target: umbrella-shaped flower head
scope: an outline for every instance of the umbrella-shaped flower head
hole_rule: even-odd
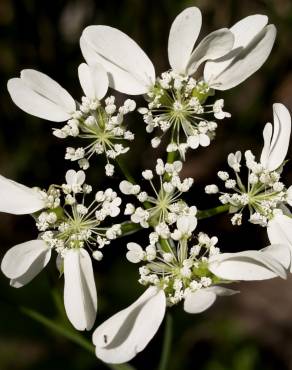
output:
[[[283,104],[273,103],[274,122],[266,124],[263,131],[264,144],[259,162],[256,161],[253,154],[250,150],[245,152],[245,163],[248,170],[248,175],[247,184],[240,178],[241,162],[242,156],[241,152],[231,153],[228,157],[228,163],[234,172],[234,179],[226,171],[219,171],[218,176],[225,184],[226,191],[222,192],[219,199],[222,203],[230,206],[229,210],[235,214],[232,219],[232,223],[240,225],[242,221],[242,212],[247,206],[250,213],[250,222],[264,226],[269,222],[283,205],[287,204],[292,204],[291,199],[291,189],[287,189],[280,179],[285,160],[288,150],[291,132],[291,117],[289,111]],[[214,193],[218,192],[218,188],[212,186],[208,186],[205,191],[209,193]]]
[[[144,249],[136,243],[128,243],[127,259],[133,263],[144,263],[139,269],[140,277],[139,282],[149,288],[129,307],[117,313],[97,327],[93,335],[93,342],[96,348],[96,356],[107,363],[122,363],[130,360],[143,350],[158,330],[162,322],[167,306],[171,306],[183,301],[184,310],[189,313],[201,313],[210,307],[215,301],[218,296],[228,296],[239,292],[225,287],[224,284],[240,280],[244,281],[269,279],[280,276],[285,279],[291,262],[290,249],[285,245],[272,245],[260,251],[247,251],[236,253],[221,253],[217,246],[217,237],[211,237],[201,232],[194,238],[192,234],[196,227],[196,221],[193,216],[181,216],[177,220],[173,234],[177,235],[177,240],[169,239],[159,239],[158,235],[150,234],[148,246]],[[195,239],[198,241],[195,245],[189,243]]]
[[[17,106],[27,113],[54,122],[68,121],[62,128],[53,128],[53,134],[62,140],[69,136],[78,137],[86,141],[85,147],[67,148],[65,158],[71,161],[78,161],[79,166],[83,169],[89,168],[89,159],[95,154],[106,154],[107,162],[105,169],[108,176],[112,175],[114,171],[113,165],[109,161],[128,151],[129,147],[124,146],[125,141],[133,140],[134,136],[132,132],[127,130],[123,122],[124,116],[136,108],[134,100],[127,99],[121,107],[117,108],[114,96],[105,97],[107,93],[109,84],[107,73],[102,66],[97,64],[89,65],[82,63],[78,68],[79,80],[84,94],[80,103],[76,102],[69,93],[54,80],[39,71],[28,69],[21,71],[20,78],[13,78],[8,81],[8,90],[13,101]]]
[[[85,184],[85,175],[83,171],[69,170],[66,175],[66,183],[61,186],[51,185],[48,191],[42,191],[38,189],[32,189],[0,176],[0,211],[15,214],[33,214],[39,234],[38,239],[22,243],[13,247],[5,254],[1,264],[1,270],[10,280],[10,284],[14,287],[19,288],[30,282],[49,262],[52,251],[57,251],[59,272],[64,275],[65,280],[64,291],[64,302],[67,315],[73,326],[79,330],[91,329],[95,321],[97,306],[97,298],[91,258],[87,250],[91,251],[97,247],[101,248],[119,235],[121,226],[101,227],[101,222],[107,217],[115,217],[119,212],[120,198],[110,189],[96,193],[93,200],[87,208],[85,201],[92,190],[90,186]],[[102,259],[102,253],[98,250],[92,254]]]
[[[96,63],[102,64],[109,74],[109,85],[119,91],[129,94],[144,94],[149,106],[139,109],[147,126],[146,131],[151,132],[158,127],[162,133],[153,140],[152,145],[156,147],[165,133],[170,131],[170,143],[166,149],[170,152],[178,150],[183,159],[187,148],[196,149],[199,145],[208,146],[215,133],[217,125],[213,118],[222,119],[231,115],[223,111],[224,103],[222,99],[217,100],[211,104],[205,104],[207,97],[213,94],[214,90],[226,90],[239,84],[260,68],[269,55],[275,39],[276,31],[273,25],[267,25],[268,20],[266,16],[258,15],[250,16],[240,21],[229,29],[223,28],[211,33],[204,38],[195,46],[201,28],[202,18],[200,10],[195,7],[190,7],[181,12],[175,19],[170,30],[168,42],[168,58],[171,69],[157,77],[152,63],[146,54],[132,39],[122,32],[112,27],[100,25],[87,27],[83,32],[80,42],[82,52],[85,59],[89,65]],[[205,62],[203,76],[199,74],[198,69]]]

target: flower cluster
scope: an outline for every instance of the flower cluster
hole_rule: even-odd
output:
[[[247,179],[245,183],[240,176],[242,154],[239,150],[235,153],[230,153],[227,160],[229,167],[234,171],[234,178],[228,172],[222,171],[217,172],[219,179],[223,181],[226,190],[220,193],[219,201],[223,204],[229,206],[229,212],[234,214],[231,220],[233,225],[241,225],[242,221],[242,212],[247,207],[249,211],[249,222],[266,227],[268,223],[282,208],[286,204],[292,205],[292,188],[287,189],[281,180],[281,175],[284,165],[284,160],[288,150],[289,140],[291,129],[291,120],[287,110],[282,104],[274,104],[274,130],[272,139],[272,127],[270,123],[266,125],[263,133],[265,144],[261,156],[260,162],[256,161],[254,156],[250,150],[245,152],[245,164],[247,171]],[[205,191],[209,194],[215,194],[219,192],[219,188],[215,184],[206,186]]]
[[[105,168],[107,176],[112,176],[114,172],[114,165],[108,162],[114,160],[120,155],[126,153],[130,148],[124,145],[124,141],[132,141],[134,138],[134,134],[125,128],[123,120],[125,115],[135,110],[136,104],[133,100],[127,99],[122,106],[117,109],[114,96],[110,96],[104,100],[105,106],[103,107],[101,102],[97,99],[93,100],[83,96],[82,103],[79,108],[72,116],[72,117],[63,128],[54,130],[54,135],[60,138],[65,138],[68,136],[78,137],[85,139],[90,143],[86,146],[75,149],[71,147],[67,147],[65,158],[71,161],[78,161],[79,166],[84,170],[88,169],[90,158],[95,154],[105,154],[107,160],[107,164]]]
[[[99,226],[107,217],[116,217],[120,212],[121,199],[111,188],[104,191],[98,191],[94,196],[94,200],[86,207],[86,196],[92,192],[92,187],[84,183],[86,174],[82,171],[69,170],[66,175],[67,183],[60,186],[52,185],[47,192],[42,191],[41,194],[45,201],[46,207],[36,218],[36,225],[41,234],[40,238],[46,242],[52,248],[56,248],[57,252],[61,254],[69,248],[82,248],[86,247],[91,250],[95,249],[96,244],[100,249],[108,244],[114,239],[121,234],[121,229],[119,223],[108,228]],[[99,251],[92,254],[98,260],[102,258],[102,253]],[[79,197],[82,201],[77,201]]]
[[[157,182],[159,186],[156,188],[153,180],[154,176],[153,171],[149,169],[142,171],[143,178],[150,183],[150,188],[152,195],[145,191],[141,191],[141,186],[133,184],[125,180],[120,183],[120,189],[123,194],[128,195],[134,195],[142,205],[136,208],[132,203],[127,203],[125,211],[125,215],[130,215],[132,222],[140,224],[142,227],[147,228],[150,226],[154,227],[159,236],[167,239],[170,235],[170,231],[169,226],[174,224],[180,215],[191,215],[195,217],[197,210],[195,206],[189,207],[181,198],[182,194],[189,191],[193,183],[193,178],[185,178],[182,182],[179,176],[182,166],[182,162],[176,161],[173,163],[164,163],[162,159],[158,159],[155,169],[155,173],[158,177]]]
[[[223,111],[224,99],[219,99],[213,104],[204,104],[208,96],[215,93],[203,80],[197,82],[193,77],[183,76],[173,71],[163,73],[157,80],[154,86],[146,95],[148,102],[148,108],[139,108],[139,112],[143,115],[143,119],[146,124],[146,132],[151,133],[156,127],[162,131],[162,135],[154,137],[151,142],[152,147],[156,148],[160,144],[162,136],[169,131],[171,132],[170,144],[166,147],[168,152],[173,152],[178,151],[182,159],[185,159],[185,153],[188,148],[196,149],[200,146],[206,147],[214,137],[217,123],[211,120],[214,117],[218,119],[222,119],[226,117],[230,117],[230,114]]]
[[[89,251],[94,259],[101,260],[104,254],[99,250],[122,233],[119,223],[109,226],[103,226],[102,222],[107,218],[116,217],[120,211],[121,200],[112,189],[97,192],[89,206],[85,202],[86,197],[92,192],[92,186],[85,184],[85,172],[70,170],[66,172],[66,183],[59,186],[52,184],[47,192],[36,188],[31,189],[0,176],[0,195],[6,198],[1,205],[0,211],[16,214],[32,214],[36,222],[36,226],[39,232],[38,239],[19,244],[8,250],[3,259],[1,265],[2,272],[10,279],[11,286],[20,287],[30,282],[50,261],[52,249],[57,252],[57,266],[61,274],[65,276],[64,297],[64,303],[67,315],[73,326],[79,330],[91,329],[95,321],[97,306],[97,297],[92,265]]]
[[[143,285],[153,285],[165,291],[168,305],[176,304],[186,297],[190,292],[194,292],[202,288],[208,287],[215,283],[221,282],[208,269],[208,264],[209,258],[221,252],[215,246],[218,241],[216,237],[209,238],[207,234],[199,233],[195,238],[192,234],[196,226],[196,219],[191,216],[180,216],[176,223],[176,228],[173,233],[173,237],[169,242],[159,239],[159,235],[155,232],[151,233],[149,239],[149,244],[144,251],[141,246],[136,243],[129,243],[127,246],[128,249],[127,258],[130,262],[135,263],[146,261],[147,263],[139,269],[140,277],[139,282]],[[187,246],[189,237],[191,237],[191,246]]]
[[[149,243],[144,247],[133,241],[127,244],[126,258],[132,263],[140,264],[138,282],[147,288],[136,301],[98,326],[92,335],[97,357],[107,363],[121,363],[129,361],[145,348],[160,327],[167,307],[182,302],[184,310],[189,313],[200,313],[209,308],[219,296],[234,294],[238,292],[225,287],[228,282],[271,279],[277,277],[285,279],[291,267],[292,233],[292,187],[286,187],[281,180],[291,132],[291,118],[287,109],[280,103],[274,104],[274,125],[267,123],[263,131],[264,145],[259,162],[250,150],[244,153],[247,179],[242,180],[242,153],[238,151],[228,155],[228,164],[234,174],[219,170],[218,176],[224,183],[224,192],[215,184],[205,186],[206,194],[218,194],[223,206],[197,211],[196,205],[189,206],[184,199],[185,193],[189,192],[194,182],[192,178],[180,179],[187,148],[208,147],[216,135],[217,121],[232,116],[224,110],[224,102],[221,98],[208,101],[218,91],[231,89],[244,81],[260,68],[269,56],[275,40],[276,27],[268,24],[267,16],[253,15],[245,18],[228,28],[223,28],[210,33],[195,46],[201,28],[202,18],[199,8],[191,7],[181,12],[175,19],[170,29],[168,44],[169,70],[157,77],[152,62],[140,47],[124,33],[112,27],[98,25],[86,27],[80,39],[80,47],[86,63],[79,64],[78,74],[83,93],[80,103],[76,102],[69,93],[47,75],[34,70],[23,70],[19,78],[13,78],[8,81],[8,90],[14,103],[24,111],[40,118],[55,122],[66,122],[62,128],[53,128],[53,135],[62,139],[70,137],[86,144],[67,147],[65,159],[78,164],[80,171],[70,170],[66,172],[66,184],[51,185],[47,191],[26,187],[0,175],[0,212],[33,215],[39,234],[37,239],[19,244],[7,251],[0,266],[13,287],[21,287],[30,282],[49,262],[52,251],[56,251],[58,271],[64,275],[64,305],[69,320],[77,330],[90,330],[95,323],[97,308],[97,296],[92,258],[99,261],[103,258],[102,248],[112,240],[137,231],[142,227],[149,229]],[[105,174],[112,177],[117,157],[129,151],[128,142],[134,140],[134,134],[127,127],[126,116],[137,108],[135,101],[127,98],[119,108],[113,95],[106,96],[109,87],[121,93],[144,96],[147,105],[138,109],[143,118],[148,133],[156,132],[150,143],[155,149],[166,135],[167,160],[157,159],[155,170],[147,169],[141,173],[146,185],[123,180],[119,187],[122,194],[134,197],[134,201],[125,205],[123,224],[115,224],[109,221],[119,215],[122,201],[114,189],[94,192],[91,185],[85,183],[85,170],[89,169],[92,156],[100,153],[106,157]],[[259,250],[247,250],[235,253],[225,253],[217,247],[218,238],[197,230],[200,219],[215,215],[219,210],[233,213],[232,224],[241,225],[243,211],[249,210],[249,221],[266,227],[271,245]]]
[[[79,167],[86,171],[90,165],[89,160],[95,154],[105,154],[107,162],[105,170],[107,176],[112,176],[114,172],[114,165],[109,161],[114,161],[118,156],[127,152],[129,148],[125,142],[134,140],[134,134],[125,127],[124,116],[136,109],[136,102],[128,98],[121,107],[117,108],[114,96],[110,96],[101,101],[105,97],[109,85],[107,72],[100,65],[90,66],[82,62],[78,69],[79,80],[85,95],[81,98],[81,103],[76,103],[69,93],[56,82],[43,73],[33,70],[23,70],[20,77],[9,80],[8,89],[12,99],[23,110],[35,116],[56,122],[68,121],[62,128],[53,128],[53,133],[56,137],[64,139],[70,136],[85,139],[88,144],[77,148],[67,147],[65,159],[78,162]],[[22,100],[25,93],[26,99]]]

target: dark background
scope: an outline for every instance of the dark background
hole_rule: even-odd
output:
[[[245,1],[229,0],[212,1],[138,0],[101,1],[87,0],[68,1],[0,0],[0,110],[1,114],[0,145],[0,173],[26,185],[46,187],[52,183],[61,183],[69,164],[64,161],[65,143],[51,135],[51,128],[58,125],[25,114],[12,103],[6,89],[7,79],[18,75],[23,68],[33,68],[50,75],[78,99],[81,94],[76,68],[82,61],[79,45],[79,38],[84,27],[91,24],[107,24],[123,30],[140,44],[155,64],[157,74],[169,68],[167,60],[167,41],[170,25],[175,16],[187,6],[197,5],[203,13],[203,25],[200,38],[218,28],[227,27],[245,16],[256,13],[266,14],[278,30],[277,40],[267,63],[254,75],[238,87],[218,95],[224,97],[227,111],[232,112],[232,118],[220,123],[216,139],[208,149],[200,149],[188,155],[183,175],[195,177],[195,184],[188,200],[202,209],[217,205],[215,198],[204,196],[203,187],[216,180],[216,172],[224,167],[227,154],[232,151],[251,149],[259,155],[262,144],[262,130],[265,122],[272,119],[272,102],[283,102],[292,110],[292,0]],[[267,282],[239,284],[240,295],[219,299],[211,309],[201,315],[187,315],[180,305],[170,310],[174,318],[174,337],[169,370],[292,370],[292,279],[285,281],[275,279]],[[93,356],[66,339],[49,331],[20,312],[19,307],[23,306],[32,308],[52,319],[57,316],[52,287],[62,295],[63,279],[58,280],[53,258],[50,266],[29,285],[19,290],[10,288],[8,280],[1,274],[0,281],[0,370],[78,370],[105,369],[103,365]],[[128,237],[117,241],[108,247],[103,261],[95,264],[96,278],[99,300],[97,324],[110,315],[131,303],[143,291],[137,282],[137,268],[125,260],[126,242],[134,238]],[[262,248],[267,242],[265,229],[246,224],[239,228],[232,227],[227,216],[222,215],[210,220],[201,222],[198,229],[219,236],[219,246],[225,251]],[[126,160],[137,179],[142,169],[153,167],[156,157],[164,155],[160,148],[154,151],[149,147],[149,139],[144,129],[144,124],[140,116],[133,113],[128,125],[137,135]],[[36,233],[30,217],[1,214],[0,226],[1,258],[9,247],[35,237]],[[164,326],[145,350],[132,363],[140,370],[155,369],[159,360]],[[103,173],[104,160],[98,156],[90,171],[90,183],[100,189],[110,186],[117,188],[120,178],[118,174],[109,183]],[[285,179],[289,185],[292,179],[291,165],[287,164]],[[66,318],[58,317],[67,325]],[[118,96],[121,101],[126,97]]]

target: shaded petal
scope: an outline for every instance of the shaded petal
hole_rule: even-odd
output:
[[[286,279],[286,272],[285,267],[266,250],[256,251],[250,250],[252,251],[247,251],[235,253],[225,253],[212,257],[209,261],[209,270],[217,276],[223,279],[232,280],[241,280],[245,281],[254,280],[261,280],[273,278],[279,276]]]
[[[270,171],[276,170],[283,162],[287,154],[290,140],[291,130],[291,118],[290,114],[288,110],[283,104],[279,103],[275,103],[273,106],[274,119],[274,123],[273,136],[272,133],[272,126],[269,122],[266,125],[263,132],[264,142],[264,147],[261,156],[261,163],[264,167]]]
[[[91,99],[96,99],[100,100],[106,95],[109,85],[107,73],[101,65],[90,66],[85,63],[81,63],[78,68],[78,73],[81,86],[85,95]]]
[[[20,215],[21,214],[30,214],[39,211],[45,207],[45,203],[38,191],[30,188],[6,178],[0,175],[0,212],[3,212]]]
[[[52,121],[61,122],[70,119],[71,115],[76,110],[76,105],[74,100],[68,92],[55,81],[46,75],[36,70],[26,69],[21,72],[21,77],[10,79],[7,85],[10,95],[14,103],[25,112],[38,117]]]
[[[271,244],[279,244],[284,245],[282,244],[289,246],[290,250],[290,254],[292,251],[292,219],[289,217],[285,215],[276,215],[273,219],[269,221],[267,229],[268,236]],[[292,266],[290,266],[290,272],[292,272]]]
[[[218,295],[222,296],[226,295],[232,295],[238,293],[238,291],[233,290],[225,288],[219,286],[210,287],[201,289],[194,292],[189,293],[185,298],[184,303],[184,310],[189,313],[200,313],[208,309],[215,301]]]
[[[51,250],[44,241],[40,240],[32,240],[27,242],[19,244],[13,247],[7,251],[3,258],[1,265],[1,269],[5,276],[11,279],[11,285],[15,287],[21,287],[29,282],[46,266],[50,259],[51,255]]]
[[[147,93],[155,81],[155,71],[152,63],[148,57],[135,41],[122,32],[114,28],[100,25],[101,26],[88,26],[83,32],[80,41],[81,50],[85,59],[89,65],[101,64],[109,74],[109,85],[116,90],[133,95]]]
[[[271,123],[269,121],[265,126],[263,132],[264,146],[262,150],[260,161],[261,164],[267,169],[269,156],[270,150],[271,142],[273,131],[273,127]]]
[[[243,19],[230,28],[235,37],[233,48],[230,53],[215,61],[207,62],[205,66],[204,74],[204,78],[209,84],[212,87],[219,90],[225,90],[236,86],[247,78],[262,66],[270,53],[276,36],[276,29],[274,25],[266,26],[268,18],[262,15],[253,15]]]
[[[199,9],[195,7],[190,7],[181,12],[175,19],[171,27],[168,42],[168,56],[170,65],[175,72],[183,74],[186,72],[186,68],[188,63],[195,43],[200,32],[202,21],[202,17],[201,13]]]
[[[127,308],[119,312],[107,320],[96,329],[93,335],[93,342],[96,347],[96,355],[103,361],[109,363],[122,363],[127,362],[137,355],[141,351],[142,351],[153,337],[160,326],[165,314],[166,300],[164,292],[152,286],[147,289],[134,303]]]
[[[211,33],[204,38],[196,48],[190,57],[187,68],[187,74],[190,75],[196,72],[197,69],[204,61],[217,59],[223,56],[229,52],[232,48],[234,43],[234,35],[230,30],[226,29],[221,29]]]
[[[216,76],[214,74],[214,70],[210,72],[213,74],[210,80],[210,75],[204,73],[204,77],[211,87],[218,90],[226,90],[238,85],[249,77],[259,69],[264,64],[270,53],[274,43],[276,35],[276,29],[274,25],[268,25],[245,47],[241,49],[231,61],[223,72]]]
[[[78,330],[90,330],[95,322],[97,307],[97,297],[93,271],[91,259],[88,253],[85,249],[71,249],[66,252],[64,259],[64,276],[65,280],[64,289],[64,303],[66,312],[69,319],[73,326]]]
[[[229,55],[227,55],[219,60],[214,62],[210,62],[206,63],[204,73],[205,78],[207,81],[211,81],[221,74],[225,70],[233,59],[241,49],[247,46],[259,32],[261,32],[268,22],[268,17],[263,15],[253,15],[246,17],[234,24],[230,29],[234,36],[234,42],[233,47]]]
[[[273,244],[269,246],[261,250],[263,252],[267,253],[279,262],[287,269],[290,267],[291,261],[291,254],[289,246],[286,244]]]

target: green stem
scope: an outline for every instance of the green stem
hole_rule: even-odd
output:
[[[177,153],[175,152],[169,152],[167,156],[167,161],[165,162],[169,163],[173,163],[175,161]]]
[[[40,323],[51,330],[77,344],[84,349],[93,354],[95,353],[93,344],[92,344],[88,341],[81,335],[77,332],[74,332],[69,329],[63,327],[39,313],[33,310],[26,307],[20,307],[20,311],[27,316],[31,318]]]
[[[121,171],[124,175],[127,180],[132,183],[135,184],[136,182],[135,180],[128,170],[124,164],[124,162],[120,159],[116,159],[116,163],[117,163]]]
[[[229,210],[229,205],[219,205],[221,206],[217,206],[217,207],[205,210],[199,210],[197,213],[197,218],[199,219],[203,219],[211,217],[222,213],[230,211]]]
[[[169,253],[173,253],[171,246],[169,243],[168,239],[166,239],[160,238],[159,242],[161,247],[164,252]]]
[[[168,369],[168,365],[171,347],[172,335],[173,332],[172,327],[172,323],[173,323],[171,315],[167,313],[165,325],[163,343],[162,352],[158,368],[158,370],[166,370]]]
[[[121,223],[121,225],[122,235],[119,237],[127,236],[137,232],[138,231],[139,231],[143,228],[140,225],[129,221],[128,221]]]
[[[20,307],[20,311],[27,316],[36,321],[40,323],[49,329],[73,342],[89,352],[94,355],[95,351],[94,347],[92,343],[86,339],[79,333],[66,328],[51,320],[39,313],[31,309],[24,307]],[[104,363],[104,365],[113,370],[136,370],[131,365],[125,364],[108,364]]]

